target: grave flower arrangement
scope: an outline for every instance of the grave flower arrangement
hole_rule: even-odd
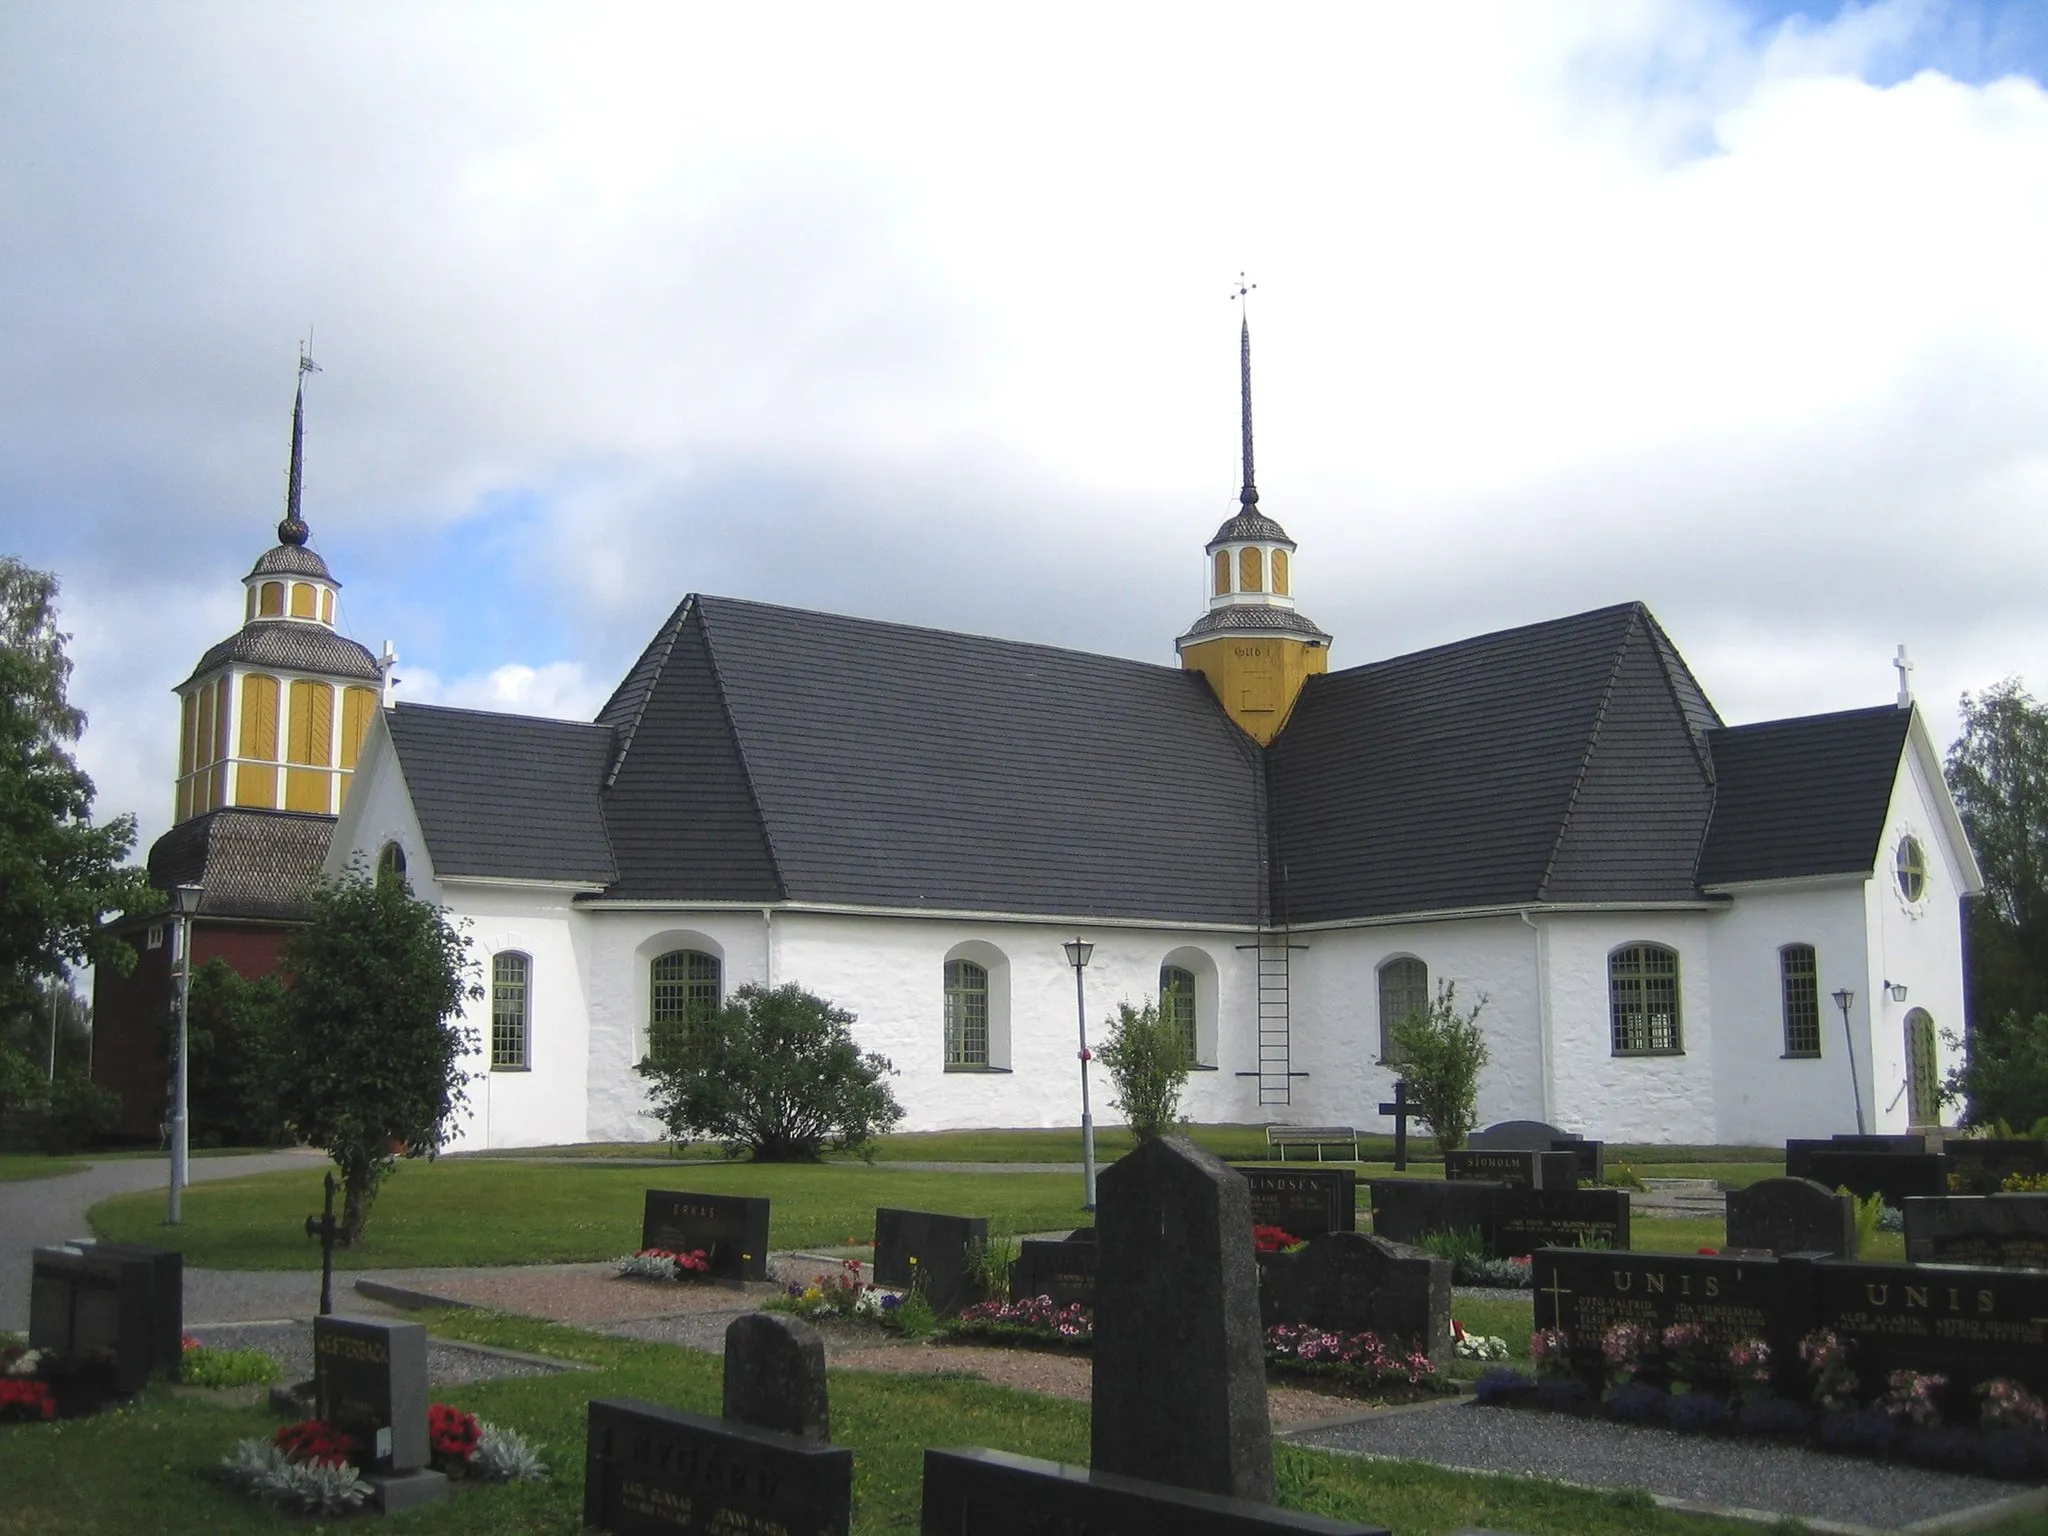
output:
[[[1427,1351],[1418,1346],[1387,1343],[1372,1331],[1344,1334],[1306,1325],[1277,1324],[1266,1331],[1265,1346],[1268,1369],[1278,1374],[1317,1377],[1360,1395],[1412,1398],[1457,1390],[1443,1381]]]
[[[365,1442],[321,1420],[308,1420],[282,1427],[269,1441],[245,1438],[221,1464],[220,1475],[239,1490],[273,1507],[309,1514],[342,1514],[363,1506],[373,1491],[357,1471],[366,1450]],[[435,1402],[427,1412],[431,1464],[448,1475],[487,1481],[541,1481],[550,1473],[536,1446],[514,1431],[490,1423],[451,1405]]]
[[[699,1249],[684,1252],[655,1248],[645,1248],[614,1262],[618,1277],[674,1281],[709,1275],[709,1261],[705,1250]]]
[[[1092,1311],[1080,1302],[1059,1306],[1048,1296],[1041,1296],[1015,1302],[985,1301],[965,1307],[946,1330],[946,1337],[955,1342],[980,1341],[1066,1349],[1091,1347],[1093,1339]]]
[[[1505,1361],[1508,1356],[1508,1346],[1504,1338],[1473,1334],[1454,1318],[1451,1322],[1454,1352],[1459,1358],[1481,1361]]]
[[[1252,1229],[1255,1251],[1265,1253],[1291,1252],[1305,1245],[1305,1240],[1296,1237],[1277,1226],[1255,1224]]]
[[[789,1284],[781,1296],[768,1299],[766,1309],[787,1312],[809,1320],[850,1319],[856,1318],[885,1323],[902,1302],[901,1295],[864,1281],[862,1264],[856,1259],[843,1260],[835,1274],[817,1274],[808,1285]]]
[[[48,1383],[32,1377],[10,1374],[0,1377],[0,1422],[17,1421],[41,1421],[57,1417],[57,1407]]]

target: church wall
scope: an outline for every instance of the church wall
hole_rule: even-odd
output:
[[[1480,1123],[1542,1115],[1543,1093],[1536,991],[1535,934],[1515,917],[1308,931],[1294,936],[1309,949],[1294,955],[1290,978],[1294,1066],[1311,1074],[1297,1082],[1291,1105],[1247,1118],[1354,1125],[1361,1129],[1392,1129],[1376,1107],[1389,1099],[1399,1069],[1379,1063],[1379,969],[1389,958],[1414,957],[1428,965],[1430,997],[1444,979],[1455,982],[1460,1010],[1486,997],[1479,1020],[1493,1058],[1479,1085]],[[1255,1060],[1255,1045],[1247,1047],[1247,1067]]]
[[[1553,1123],[1603,1140],[1687,1144],[1712,1142],[1715,1135],[1714,1036],[1711,982],[1711,913],[1646,911],[1549,915],[1538,920],[1547,927]],[[1607,957],[1617,947],[1640,942],[1660,943],[1678,951],[1681,1055],[1616,1056],[1613,1052]]]
[[[1864,903],[1866,880],[1851,878],[1838,883],[1759,885],[1736,890],[1728,909],[1711,922],[1715,1055],[1716,1143],[1771,1146],[1791,1137],[1823,1137],[1855,1130],[1854,1107],[1841,1016],[1830,995],[1844,986],[1858,994],[1851,1020],[1859,1022],[1869,992],[1863,977],[1868,967]],[[1811,944],[1815,953],[1821,1049],[1819,1058],[1787,1058],[1780,950],[1788,944]],[[1867,1076],[1869,1052],[1859,1041],[1859,1066]]]

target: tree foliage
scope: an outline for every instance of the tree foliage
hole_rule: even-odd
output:
[[[653,1109],[673,1139],[718,1141],[732,1156],[745,1149],[761,1162],[816,1161],[824,1150],[858,1152],[900,1120],[903,1112],[886,1083],[892,1064],[879,1054],[861,1053],[850,1032],[856,1016],[792,983],[771,989],[750,982],[714,1012],[691,1023],[675,1054],[642,1061],[636,1070],[649,1079]]]
[[[289,1054],[285,1049],[284,990],[274,974],[250,982],[217,957],[194,971],[189,1000],[189,1120],[193,1144],[204,1147],[281,1145],[291,1133],[281,1091],[282,1075]],[[166,1036],[175,1036],[175,1019],[166,1020]],[[169,1058],[172,1041],[167,1037],[164,1052]]]
[[[1985,895],[1973,905],[1969,921],[1969,1017],[1975,1029],[2013,1014],[2028,1020],[2048,1012],[2048,710],[2034,701],[2017,678],[2009,678],[1982,693],[1961,699],[1962,731],[1947,756],[1946,775],[1986,883]]]
[[[2026,1016],[2012,1010],[1998,1017],[1975,1021],[1964,1039],[1964,1063],[1949,1074],[1944,1084],[1944,1096],[1962,1100],[1964,1125],[1990,1127],[2000,1123],[2027,1128],[2048,1114],[2048,1015]]]
[[[134,964],[133,949],[106,930],[103,919],[115,912],[146,909],[153,903],[142,871],[121,867],[135,840],[135,819],[127,814],[97,826],[90,814],[95,789],[68,750],[83,732],[86,717],[68,701],[69,662],[55,620],[56,579],[11,557],[0,556],[0,1016],[33,1012],[39,983],[74,963],[111,964],[124,971]]]
[[[1440,982],[1435,1000],[1426,1011],[1412,1013],[1395,1025],[1394,1034],[1409,1098],[1418,1105],[1418,1115],[1429,1127],[1440,1151],[1461,1149],[1477,1120],[1477,1091],[1480,1074],[1490,1060],[1490,1052],[1477,1020],[1487,1001],[1484,995],[1465,1012],[1457,1010],[1455,982]]]
[[[304,1140],[327,1151],[338,1167],[344,1192],[342,1223],[351,1244],[360,1240],[378,1189],[400,1156],[432,1155],[445,1144],[456,1111],[465,1103],[463,1056],[475,1047],[475,1035],[457,1022],[465,1002],[485,995],[474,979],[467,938],[440,907],[415,898],[402,878],[373,878],[359,863],[339,878],[318,883],[310,894],[308,923],[289,940],[284,951],[283,1029],[277,1060],[280,1113],[295,1125]]]
[[[1170,1134],[1181,1123],[1180,1100],[1190,1072],[1187,1041],[1171,1011],[1148,997],[1141,1008],[1121,1001],[1116,1018],[1109,1023],[1109,1039],[1095,1053],[1110,1075],[1117,1097],[1112,1101],[1140,1142]]]

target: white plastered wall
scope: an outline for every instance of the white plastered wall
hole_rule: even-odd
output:
[[[460,1149],[559,1145],[587,1140],[586,1083],[591,1058],[579,916],[571,910],[572,891],[450,882],[443,887],[454,895],[467,926],[485,995],[467,1005],[463,1024],[474,1033],[475,1049],[465,1061],[471,1075]],[[527,1067],[521,1071],[490,1069],[491,957],[502,951],[517,951],[529,957]]]

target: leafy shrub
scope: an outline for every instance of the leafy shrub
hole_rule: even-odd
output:
[[[1182,1122],[1178,1105],[1190,1071],[1187,1042],[1172,1012],[1148,997],[1141,1008],[1122,1001],[1106,1042],[1095,1053],[1110,1075],[1117,1096],[1111,1103],[1122,1111],[1131,1131],[1140,1142],[1165,1136]]]
[[[1455,1284],[1502,1289],[1528,1289],[1533,1285],[1531,1263],[1525,1259],[1487,1257],[1483,1255],[1454,1264],[1453,1276]]]
[[[1882,1206],[1879,1215],[1877,1225],[1879,1231],[1887,1233],[1903,1233],[1905,1224],[1902,1209],[1888,1204]]]
[[[499,1482],[536,1482],[548,1480],[550,1469],[542,1458],[540,1448],[514,1430],[479,1419],[479,1436],[468,1464],[469,1475],[484,1481]]]
[[[45,1150],[56,1154],[79,1151],[93,1144],[117,1123],[121,1105],[117,1094],[94,1083],[88,1075],[74,1070],[60,1073],[50,1089],[44,1127]]]
[[[642,1061],[636,1070],[649,1080],[654,1111],[673,1140],[714,1140],[733,1154],[745,1149],[761,1162],[815,1162],[823,1151],[860,1152],[904,1114],[884,1080],[894,1072],[885,1056],[860,1051],[850,1032],[856,1016],[792,983],[772,989],[751,982],[739,988],[727,1004],[690,1024],[678,1051]]]
[[[1461,1149],[1477,1120],[1477,1089],[1480,1073],[1490,1060],[1490,1051],[1476,1021],[1487,1000],[1483,995],[1466,1013],[1457,1011],[1455,982],[1441,981],[1436,999],[1426,1012],[1412,1013],[1394,1026],[1394,1038],[1404,1081],[1441,1152]]]
[[[1945,1096],[1964,1101],[1963,1125],[1986,1126],[2001,1122],[2032,1124],[2048,1112],[2048,1014],[2036,1013],[2027,1018],[2015,1009],[1996,1014],[1987,1010],[1976,1018],[1964,1039],[1964,1064],[1950,1073],[1944,1085]]]
[[[973,1249],[969,1257],[967,1273],[969,1284],[982,1300],[1004,1301],[1009,1295],[1011,1273],[1020,1253],[1019,1245],[1008,1236],[992,1235],[986,1242]]]
[[[259,1349],[215,1349],[191,1346],[183,1351],[179,1367],[179,1381],[186,1385],[214,1389],[267,1384],[278,1379],[281,1369],[274,1357]]]
[[[885,1314],[884,1321],[905,1338],[914,1341],[927,1338],[937,1331],[939,1319],[922,1291],[913,1289],[902,1296],[900,1303]]]
[[[1416,1245],[1452,1264],[1455,1277],[1460,1267],[1487,1256],[1485,1240],[1480,1230],[1476,1228],[1424,1232],[1418,1237]]]
[[[340,1515],[362,1507],[373,1491],[348,1464],[318,1464],[295,1461],[274,1442],[252,1438],[241,1440],[221,1464],[221,1476],[234,1487],[270,1506],[298,1513]]]
[[[1881,1194],[1874,1193],[1866,1197],[1857,1197],[1845,1186],[1838,1186],[1837,1193],[1850,1196],[1853,1203],[1855,1231],[1859,1252],[1866,1248],[1879,1230],[1884,1208],[1884,1203]]]

